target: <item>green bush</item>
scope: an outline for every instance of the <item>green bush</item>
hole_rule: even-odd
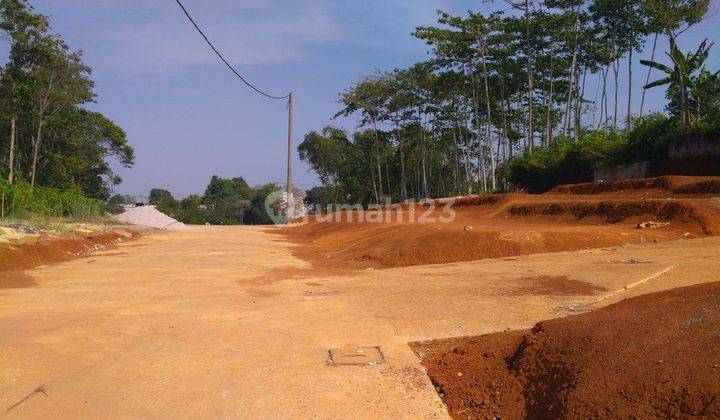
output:
[[[534,193],[546,191],[557,185],[569,183],[588,182],[593,181],[593,171],[598,168],[643,161],[655,161],[667,158],[670,141],[681,141],[684,137],[700,135],[710,139],[720,138],[720,123],[712,122],[699,127],[685,128],[675,119],[656,113],[636,120],[631,129],[620,132],[616,131],[589,131],[582,133],[578,141],[562,137],[557,138],[548,148],[536,148],[531,152],[526,151],[512,159],[504,170],[508,181],[513,185]]]
[[[523,188],[529,192],[544,192],[556,185],[566,183],[582,182],[592,180],[593,172],[598,162],[607,162],[613,160],[621,153],[620,149],[624,143],[620,135],[615,132],[593,132],[584,134],[578,142],[561,136],[555,140],[552,145],[546,148],[536,148],[532,152],[526,151],[509,162],[507,169],[508,181],[515,186]]]
[[[9,184],[3,180],[0,184],[0,203],[5,217],[25,217],[31,215],[37,215],[51,217],[67,217],[79,219],[88,219],[100,217],[103,213],[102,204],[99,200],[85,197],[79,189],[59,189],[48,187],[31,187],[28,183],[21,181],[14,184]]]

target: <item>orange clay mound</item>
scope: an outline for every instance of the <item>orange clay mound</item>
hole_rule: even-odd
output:
[[[690,417],[717,418],[720,414],[720,283],[706,283],[632,298],[589,313],[541,322],[530,330],[412,344],[419,354],[425,354],[423,362],[433,383],[453,418],[685,418]]]
[[[72,235],[67,235],[60,237],[43,234],[37,244],[23,246],[13,249],[0,249],[0,289],[7,288],[27,287],[35,284],[31,277],[24,275],[22,271],[41,265],[52,264],[87,254],[95,250],[95,245],[102,245],[103,249],[111,248],[124,237],[120,235],[110,231],[98,233],[89,238],[83,238]],[[124,229],[136,237],[140,235],[136,230]]]
[[[363,268],[368,267],[381,268],[462,261],[546,252],[570,251],[582,249],[674,240],[720,234],[720,200],[709,196],[677,199],[639,199],[635,190],[633,194],[595,195],[528,194],[486,195],[437,200],[434,207],[426,205],[407,205],[381,213],[374,211],[358,211],[311,217],[308,223],[298,224],[282,232],[301,244],[297,251],[300,256],[319,262]],[[636,224],[649,221],[668,223],[656,229],[636,229]],[[687,176],[685,185],[699,185]]]
[[[546,193],[547,195],[560,194],[588,195],[621,193],[627,195],[638,192],[656,197],[665,196],[669,197],[679,194],[703,195],[720,193],[720,177],[663,176],[663,177],[626,180],[606,182],[600,182],[560,185]]]
[[[599,201],[557,202],[523,203],[514,204],[508,207],[507,212],[514,216],[528,217],[533,216],[569,216],[576,219],[588,219],[603,223],[617,223],[629,220],[633,222],[638,222],[644,220],[679,222],[698,226],[706,235],[717,235],[720,231],[720,205],[704,200],[633,200]]]

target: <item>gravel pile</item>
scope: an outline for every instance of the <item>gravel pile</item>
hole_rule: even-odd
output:
[[[128,205],[123,213],[112,216],[115,220],[133,225],[140,226],[150,227],[167,230],[185,230],[189,228],[184,223],[180,222],[157,210],[155,206],[148,205],[136,207]]]

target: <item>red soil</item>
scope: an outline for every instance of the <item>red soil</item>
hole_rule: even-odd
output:
[[[570,279],[566,276],[546,276],[528,277],[519,279],[520,287],[510,292],[510,295],[535,295],[568,296],[591,295],[601,291],[607,291],[607,289],[590,283],[574,279]]]
[[[541,322],[530,330],[426,343],[413,343],[416,351],[432,349],[423,358],[431,379],[448,408],[450,415],[455,418],[672,418],[695,416],[720,417],[720,282],[703,284],[635,297],[590,313]]]
[[[297,250],[302,257],[342,265],[381,268],[462,261],[536,253],[566,251],[638,243],[649,243],[720,234],[720,200],[707,195],[647,199],[640,196],[649,190],[636,189],[629,193],[616,192],[612,194],[580,195],[555,193],[542,195],[516,194],[474,196],[436,200],[434,209],[421,205],[406,205],[383,214],[373,211],[336,213],[327,220],[310,219],[308,223],[296,225],[282,232],[304,245]],[[664,177],[655,179],[627,181],[632,187],[653,186],[706,192],[712,190],[716,178]],[[591,192],[595,189],[628,187],[610,182],[567,187],[572,191]],[[637,223],[647,221],[670,222],[667,226],[656,229],[634,229]],[[454,212],[454,219],[442,221],[450,209]]]
[[[508,213],[514,216],[568,216],[579,220],[586,219],[609,224],[622,222],[629,219],[633,222],[642,219],[660,221],[675,221],[697,226],[707,235],[717,235],[720,231],[720,206],[701,200],[617,200],[613,201],[546,202],[513,204],[507,208]]]
[[[83,238],[73,235],[69,235],[60,237],[47,235],[42,235],[37,244],[27,245],[10,250],[0,250],[0,289],[9,288],[25,287],[35,285],[34,279],[26,275],[22,271],[41,265],[52,264],[87,254],[95,250],[95,245],[102,245],[105,249],[112,248],[123,236],[112,232],[101,232],[89,238]],[[138,236],[139,232],[133,231],[133,236]]]
[[[601,194],[612,194],[621,193],[626,195],[638,192],[656,197],[670,197],[683,194],[700,195],[720,193],[720,177],[665,176],[662,177],[603,182],[560,185],[545,193],[549,195],[558,194],[590,195]]]

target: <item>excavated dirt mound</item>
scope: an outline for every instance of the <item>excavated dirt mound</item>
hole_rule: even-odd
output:
[[[705,181],[688,184],[682,186],[677,189],[676,192],[682,194],[720,194],[720,179],[714,179]]]
[[[691,224],[699,226],[706,235],[717,235],[720,231],[720,206],[704,200],[624,200],[622,201],[597,201],[526,203],[513,204],[507,208],[508,213],[514,216],[528,217],[533,216],[570,216],[578,220],[588,219],[605,223],[618,223],[630,219],[634,221],[642,219],[648,220],[675,221]]]
[[[639,198],[636,193],[629,195],[583,195],[561,194],[539,195],[517,194],[458,197],[435,201],[435,206],[406,204],[383,212],[367,211],[344,212],[310,218],[307,223],[299,223],[281,231],[300,244],[297,250],[298,256],[318,262],[362,268],[382,268],[463,261],[547,252],[572,251],[581,249],[675,240],[720,234],[720,199],[709,196],[655,199]],[[644,222],[662,222],[657,229],[636,229],[636,225]],[[656,184],[679,178],[667,177],[646,181]],[[684,176],[685,187],[702,185]]]
[[[654,178],[635,179],[606,182],[600,182],[560,185],[547,192],[547,195],[562,194],[585,195],[627,193],[638,192],[655,196],[673,196],[679,194],[690,194],[695,195],[716,194],[720,192],[720,177],[665,176]]]
[[[120,239],[125,240],[124,236],[111,232],[103,232],[86,239],[72,235],[62,237],[42,235],[37,244],[24,246],[10,250],[4,249],[0,250],[0,289],[9,288],[28,287],[36,284],[31,277],[24,274],[22,271],[42,265],[56,263],[87,254],[99,249],[111,249]],[[131,231],[134,237],[139,236],[138,231]]]
[[[697,416],[716,418],[720,415],[720,283],[709,283],[632,298],[590,313],[541,322],[530,330],[426,343],[412,343],[419,355],[424,354],[424,364],[433,383],[454,418],[671,418]]]
[[[433,200],[438,204],[444,204],[449,201],[453,203],[454,206],[462,207],[467,206],[490,205],[498,205],[526,197],[528,195],[518,194],[490,194],[486,195],[482,195],[462,197],[458,197],[445,201],[441,199],[439,200]]]

